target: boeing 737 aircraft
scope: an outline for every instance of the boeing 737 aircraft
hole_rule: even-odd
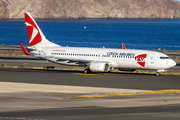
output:
[[[63,47],[54,43],[53,43],[46,39],[46,38],[37,24],[29,12],[27,12],[23,15],[25,15],[25,24],[26,24],[30,47],[24,48],[22,44],[20,42],[20,45],[24,53],[24,54],[28,55],[30,54],[35,56],[39,58],[42,58],[47,60],[58,64],[69,65],[75,65],[84,66],[85,68],[84,72],[86,73],[97,72],[108,72],[113,70],[114,69],[118,69],[122,71],[133,71],[137,69],[148,70],[156,70],[157,72],[157,76],[158,76],[160,72],[165,72],[167,69],[172,67],[176,65],[176,62],[171,59],[165,54],[158,52],[150,51],[146,50],[142,50],[126,49],[123,43],[123,49],[107,49],[103,47],[104,48],[94,48],[72,47]]]

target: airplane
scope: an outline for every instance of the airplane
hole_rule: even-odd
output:
[[[24,12],[27,30],[29,42],[29,47],[24,48],[24,46],[19,42],[23,52],[27,55],[32,55],[36,57],[45,59],[51,62],[64,65],[73,65],[84,66],[84,73],[99,72],[109,72],[113,70],[114,69],[118,69],[121,71],[125,71],[146,70],[156,70],[157,72],[156,76],[159,76],[160,72],[164,72],[168,70],[167,69],[172,67],[176,65],[176,62],[171,59],[170,58],[170,57],[163,53],[153,51],[145,50],[126,49],[126,48],[123,42],[122,44],[122,48],[124,49],[118,49],[104,48],[106,47],[100,48],[96,48],[74,47],[64,47],[54,43],[50,41],[46,38],[34,19],[30,13],[31,12],[26,12],[25,14]]]

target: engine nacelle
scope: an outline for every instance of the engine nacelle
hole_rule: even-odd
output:
[[[89,67],[91,71],[96,72],[106,72],[110,71],[110,65],[108,63],[102,62],[95,62],[91,63]]]
[[[124,71],[132,71],[132,72],[137,70],[135,69],[125,69],[121,68],[123,69],[119,69],[117,70]]]

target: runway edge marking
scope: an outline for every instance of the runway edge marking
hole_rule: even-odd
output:
[[[149,92],[144,92],[130,93],[107,93],[103,94],[91,95],[76,95],[75,97],[71,98],[59,98],[57,99],[66,100],[71,100],[84,99],[88,99],[92,98],[90,99],[95,98],[104,97],[119,96],[126,96],[141,95],[150,95],[155,94],[153,95],[158,94],[168,94],[177,95],[175,94],[171,94],[174,93],[180,93],[180,90],[176,89],[169,89],[165,90],[160,90]]]

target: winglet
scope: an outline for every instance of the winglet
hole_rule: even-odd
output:
[[[123,42],[122,44],[122,48],[125,49],[127,48],[125,46]]]
[[[20,45],[24,54],[26,55],[30,55],[29,54],[22,44],[21,43],[20,41],[19,43]]]

